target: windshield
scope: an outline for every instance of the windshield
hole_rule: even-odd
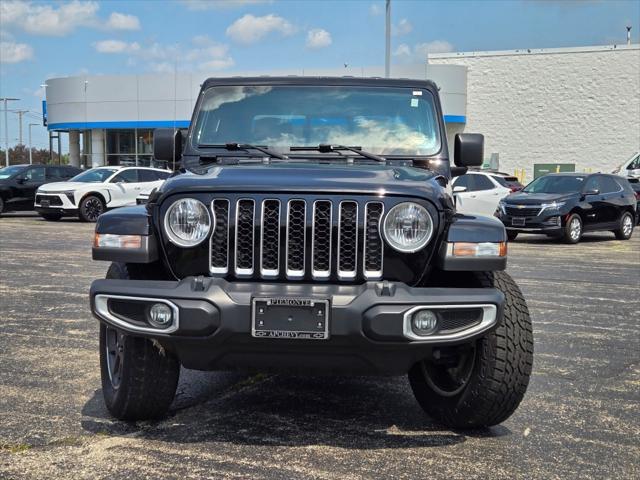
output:
[[[9,178],[25,169],[25,167],[23,166],[9,166],[0,169],[0,180]]]
[[[76,182],[96,183],[100,183],[105,181],[112,175],[117,171],[117,169],[102,168],[98,169],[91,169],[84,172],[70,179],[69,181]]]
[[[563,193],[580,192],[584,183],[585,177],[579,176],[544,176],[535,180],[525,187],[523,191],[529,193]]]
[[[233,142],[267,146],[271,149],[288,153],[291,146],[316,146],[323,144],[357,146],[368,152],[386,155],[432,155],[440,151],[441,143],[433,96],[428,91],[404,88],[346,86],[222,86],[210,88],[204,92],[191,138],[192,145],[196,149]]]

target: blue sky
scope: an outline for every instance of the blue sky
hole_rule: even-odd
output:
[[[289,68],[334,67],[347,63],[353,66],[381,65],[384,61],[384,0],[330,1],[193,0],[93,1],[82,0],[38,2],[2,0],[0,6],[0,96],[19,97],[21,101],[12,103],[10,109],[26,109],[39,114],[43,81],[50,77],[89,74],[118,74],[172,71],[177,61],[178,69],[214,74]],[[634,44],[640,33],[640,2],[608,0],[403,1],[392,0],[392,63],[423,62],[426,52],[494,50],[563,47],[625,43],[625,25],[631,25]],[[18,134],[17,115],[10,113],[9,134],[10,143],[16,143]],[[34,146],[47,146],[45,129],[35,127]],[[4,125],[0,132],[4,142]]]

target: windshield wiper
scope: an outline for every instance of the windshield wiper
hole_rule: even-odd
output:
[[[240,150],[245,151],[252,150],[256,150],[265,154],[270,157],[279,159],[283,160],[287,160],[288,158],[286,155],[280,154],[272,151],[268,149],[268,146],[261,146],[249,144],[236,143],[232,142],[228,142],[224,144],[200,144],[199,146],[203,147],[214,148],[223,148],[229,151],[236,151]]]
[[[317,146],[291,146],[289,151],[317,151],[323,153],[350,151],[358,154],[366,158],[381,162],[386,162],[386,158],[364,151],[358,146],[347,146],[341,145],[321,144]]]

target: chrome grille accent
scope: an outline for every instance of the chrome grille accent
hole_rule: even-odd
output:
[[[261,237],[261,250],[260,271],[261,275],[265,277],[278,275],[279,271],[280,220],[280,200],[266,200],[262,202],[261,221],[262,234]]]
[[[331,256],[332,234],[332,202],[325,200],[319,200],[314,202],[313,207],[312,242],[312,273],[314,278],[329,278],[331,271]]]
[[[382,278],[384,245],[380,230],[380,223],[386,209],[382,201],[350,200],[338,201],[331,198],[320,198],[310,201],[278,195],[278,198],[261,197],[256,199],[241,198],[231,195],[227,198],[214,198],[210,205],[216,219],[216,224],[210,242],[210,273],[218,277],[231,273],[238,277],[275,280],[340,280],[344,281],[371,280]]]
[[[211,204],[211,208],[214,213],[215,222],[215,229],[210,240],[210,272],[216,274],[224,274],[228,272],[229,240],[229,200],[225,199],[216,199]]]
[[[253,274],[254,268],[254,223],[255,204],[254,200],[248,199],[242,199],[237,202],[236,211],[235,262],[235,272],[239,275],[249,275]]]
[[[304,277],[305,267],[306,220],[306,202],[303,200],[291,200],[288,202],[287,225],[286,254],[287,264],[287,277]]]
[[[380,202],[368,202],[365,207],[364,254],[364,274],[365,278],[377,278],[381,277],[383,268],[383,256],[384,246],[380,230],[380,224],[382,216],[384,212],[384,205]]]
[[[339,278],[344,279],[355,278],[357,269],[358,231],[358,204],[353,201],[341,201],[339,208],[338,245],[338,274]]]

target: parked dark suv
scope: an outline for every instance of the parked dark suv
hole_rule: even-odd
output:
[[[14,165],[6,167],[0,169],[0,214],[9,211],[23,211],[34,210],[35,193],[40,186],[46,183],[65,181],[82,172],[79,168],[63,165]]]
[[[91,283],[91,309],[100,322],[100,350],[103,393],[108,410],[123,420],[163,416],[173,401],[181,365],[189,369],[397,375],[406,373],[418,402],[434,419],[460,428],[499,424],[513,413],[524,396],[532,366],[533,342],[531,323],[525,301],[515,282],[505,273],[507,237],[503,225],[493,217],[466,216],[455,212],[450,179],[483,162],[483,135],[459,133],[455,140],[455,167],[450,167],[445,126],[436,85],[428,81],[354,78],[212,78],[203,83],[184,147],[181,135],[170,130],[155,130],[154,153],[160,160],[180,161],[191,173],[175,175],[150,195],[147,205],[119,208],[98,217],[92,258],[113,262],[105,279]]]
[[[528,184],[522,191],[509,195],[500,202],[496,214],[505,225],[509,239],[513,241],[519,233],[540,233],[563,239],[566,243],[578,243],[584,231],[612,231],[618,239],[625,240],[631,237],[635,223],[636,205],[635,195],[629,184],[624,178],[609,174],[558,173],[545,175]]]

